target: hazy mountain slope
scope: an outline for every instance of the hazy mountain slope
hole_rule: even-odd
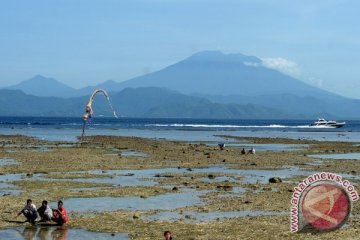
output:
[[[84,109],[85,99],[78,98],[76,99],[66,99],[54,97],[42,97],[34,96],[26,94],[19,90],[8,90],[4,89],[0,91],[0,115],[3,116],[77,116]]]
[[[301,81],[272,69],[262,66],[260,59],[239,54],[224,54],[220,52],[207,51],[198,53],[186,59],[159,71],[135,78],[129,80],[118,84],[118,87],[112,90],[117,90],[127,87],[138,87],[149,86],[164,87],[188,94],[195,93],[213,95],[237,95],[250,96],[266,94],[293,94],[298,96],[315,95],[319,97],[335,97],[336,95],[309,85]]]
[[[110,94],[112,104],[119,115],[126,117],[178,117],[201,118],[282,118],[290,116],[278,110],[254,105],[224,104],[213,103],[208,100],[202,98],[189,96],[170,90],[161,88],[140,88],[138,89],[126,89],[117,93]],[[82,117],[84,109],[88,99],[87,97],[81,97],[65,99],[53,97],[39,97],[26,94],[18,90],[0,90],[0,116],[75,116]],[[111,117],[112,113],[106,99],[100,95],[95,98],[93,108],[95,116],[103,115]]]
[[[60,82],[53,78],[47,78],[43,76],[39,75],[32,77],[31,79],[25,80],[18,84],[11,86],[5,88],[8,89],[22,90],[25,93],[37,96],[43,96],[66,97],[71,97],[76,96],[76,90]]]
[[[184,60],[158,71],[125,81],[120,83],[110,80],[97,85],[75,90],[55,80],[38,76],[12,87],[20,89],[33,95],[69,97],[74,96],[88,96],[97,88],[103,88],[115,96],[124,113],[139,116],[145,112],[149,115],[163,115],[167,112],[172,115],[187,112],[187,115],[195,115],[200,112],[207,116],[219,114],[220,109],[224,110],[223,115],[233,117],[230,111],[223,109],[229,107],[228,104],[238,104],[242,106],[250,104],[255,105],[259,116],[274,115],[279,111],[286,116],[296,116],[321,117],[336,116],[340,118],[360,118],[360,112],[358,108],[360,101],[343,97],[309,85],[301,81],[271,69],[264,67],[261,60],[256,57],[239,54],[224,54],[220,52],[206,51],[195,54]],[[216,114],[208,108],[212,103],[220,103]],[[264,109],[273,110],[272,114],[261,114],[260,108]],[[160,91],[154,87],[171,89],[178,92]],[[121,91],[129,87],[133,88],[146,87],[142,89]],[[246,112],[240,113],[239,108],[235,116],[245,116]],[[210,112],[201,111],[199,102]],[[181,102],[183,109],[177,109],[181,106],[173,102]],[[114,94],[120,90],[122,95]],[[195,97],[186,96],[182,94],[190,94]],[[162,104],[161,108],[156,104]],[[128,103],[123,106],[123,102]]]
[[[331,117],[336,116],[341,118],[352,119],[360,118],[360,112],[356,106],[359,106],[360,100],[343,98],[320,98],[313,96],[297,96],[293,94],[265,94],[267,95],[251,96],[232,95],[230,96],[202,95],[198,95],[214,102],[225,103],[254,104],[277,109],[292,115],[296,114],[319,117]]]

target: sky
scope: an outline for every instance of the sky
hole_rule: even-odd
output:
[[[207,50],[217,50],[226,53],[239,53],[260,57],[266,66],[277,69],[315,86],[346,96],[360,99],[360,29],[358,25],[360,21],[360,1],[354,0],[182,0],[19,0],[0,0],[0,87],[13,85],[39,74],[56,79],[74,88],[78,88],[99,83],[108,80],[122,81],[160,69],[184,59],[197,52]]]

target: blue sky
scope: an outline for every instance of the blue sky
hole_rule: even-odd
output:
[[[202,50],[220,50],[226,53],[240,53],[260,57],[269,67],[276,68],[309,83],[334,92],[351,97],[360,98],[360,29],[357,25],[360,21],[360,1],[352,0],[287,0],[139,0],[22,0],[3,1],[0,4],[0,86],[12,85],[38,74],[55,78],[64,83],[76,88],[95,84],[110,79],[121,81],[146,73],[160,69]]]

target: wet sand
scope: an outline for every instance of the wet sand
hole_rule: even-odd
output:
[[[0,228],[9,228],[27,225],[13,222],[15,214],[20,211],[27,198],[32,198],[38,207],[44,198],[53,203],[62,198],[65,206],[69,198],[70,223],[66,226],[71,229],[78,228],[99,232],[116,233],[127,233],[131,239],[161,239],[164,230],[172,231],[175,239],[355,239],[359,235],[360,219],[360,209],[358,201],[353,204],[352,214],[345,227],[326,233],[290,233],[290,201],[293,189],[300,181],[311,173],[323,171],[333,172],[346,176],[356,187],[360,183],[360,161],[347,159],[318,159],[308,156],[318,154],[345,153],[360,152],[360,143],[299,140],[280,138],[264,138],[221,136],[236,141],[257,144],[307,144],[293,151],[266,151],[242,155],[239,148],[226,147],[222,151],[216,146],[209,146],[204,143],[189,143],[129,137],[94,136],[75,143],[59,142],[49,142],[29,137],[16,135],[12,136],[0,136],[0,159],[13,159],[0,166],[0,183],[11,184],[7,189],[22,190],[23,192],[1,196],[1,210]],[[150,217],[172,212],[176,219],[159,219]],[[117,201],[138,201],[141,207],[120,203],[114,208]],[[76,209],[82,198],[90,208],[82,211]],[[268,183],[269,177],[281,177],[283,181],[279,183]],[[214,214],[207,222],[206,214]],[[241,214],[247,210],[255,214]],[[110,211],[103,211],[108,204]],[[21,215],[17,220],[25,220]],[[271,211],[269,215],[263,211]]]

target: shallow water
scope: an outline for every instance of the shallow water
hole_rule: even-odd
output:
[[[104,211],[127,210],[171,210],[188,206],[201,205],[203,204],[199,196],[204,192],[186,191],[185,192],[175,193],[171,193],[148,197],[149,198],[131,197],[105,197],[83,198],[70,198],[64,200],[64,204],[69,211],[75,211],[82,212],[91,211],[100,212]],[[56,206],[56,203],[51,203],[52,205]]]
[[[0,196],[2,196],[11,195],[16,196],[25,191],[20,189],[16,189],[16,186],[12,184],[1,182],[0,183]]]
[[[27,145],[9,144],[5,144],[4,147],[7,148],[12,148],[11,150],[7,150],[7,152],[16,152],[23,151],[24,149],[36,152],[45,152],[52,151],[53,147],[54,148],[56,147],[53,145],[49,145],[45,144],[41,145]],[[15,149],[19,149],[20,150],[15,150]]]
[[[0,188],[12,188],[17,187],[15,185],[6,183],[0,182]]]
[[[125,150],[127,151],[116,149],[112,149],[112,151],[117,152],[119,153],[117,153],[103,154],[106,156],[116,156],[133,157],[139,157],[144,158],[148,157],[148,155],[144,153],[133,150]]]
[[[225,147],[230,147],[242,149],[243,148],[248,151],[249,150],[253,147],[257,150],[256,151],[262,152],[267,151],[281,152],[286,151],[292,151],[301,150],[309,146],[308,144],[260,144],[240,143],[227,143],[226,142]],[[214,143],[210,143],[206,145],[212,146],[216,146],[218,145]]]
[[[308,155],[308,156],[313,158],[330,159],[338,159],[338,160],[342,159],[359,160],[360,160],[360,153],[342,153],[338,154],[324,154]]]
[[[0,166],[13,165],[17,164],[16,160],[7,158],[0,158]]]
[[[143,219],[148,220],[173,221],[182,220],[186,222],[206,222],[229,218],[245,217],[250,216],[260,216],[279,215],[288,214],[288,213],[281,212],[265,211],[249,210],[245,210],[241,211],[217,212],[212,212],[202,213],[187,211],[181,213],[175,212],[160,212],[155,214],[142,217]]]
[[[213,178],[206,177],[198,179],[204,182],[242,182],[239,180],[234,179],[234,177],[230,176],[217,176]]]
[[[148,129],[126,128],[114,128],[111,125],[107,126],[102,126],[95,127],[86,131],[87,136],[95,135],[130,136],[132,136],[172,140],[187,141],[205,141],[224,142],[223,138],[215,136],[213,135],[227,135],[251,137],[277,137],[295,139],[315,140],[324,141],[335,141],[360,142],[360,135],[357,131],[353,131],[318,129],[313,129],[313,131],[300,131],[296,129],[289,129],[277,128],[271,129],[237,130],[211,130],[207,129],[201,130],[188,129],[176,130],[177,129],[172,130],[160,128]],[[33,136],[42,139],[52,141],[64,141],[75,142],[81,134],[81,125],[77,128],[70,128],[64,127],[56,128],[50,127],[32,127],[34,128],[25,127],[10,129],[12,128],[0,128],[0,134],[10,135],[11,134],[19,134]]]
[[[3,174],[5,175],[0,175],[0,182],[13,181],[17,181],[22,179],[25,175],[23,174]]]
[[[5,196],[9,195],[16,196],[22,193],[22,192],[26,192],[24,190],[12,189],[0,189],[0,196]]]
[[[97,239],[101,240],[110,239],[124,240],[129,239],[128,235],[123,233],[113,233],[113,235],[110,233],[105,233],[93,232],[82,229],[73,229],[64,227],[48,226],[28,226],[26,227],[22,227],[12,228],[0,230],[0,239],[19,240],[46,240],[50,239],[55,240],[60,240],[83,239]]]
[[[120,155],[122,156],[133,157],[144,157],[142,158],[148,157],[148,155],[144,153],[135,151],[121,151]]]
[[[233,169],[230,169],[223,165],[215,166],[207,168],[192,168],[190,172],[187,168],[172,168],[154,169],[132,170],[109,170],[105,173],[114,176],[110,178],[89,178],[67,179],[50,179],[46,178],[46,180],[87,182],[96,183],[107,183],[116,186],[153,186],[158,185],[157,181],[159,178],[155,175],[178,174],[186,174],[207,173],[211,173],[219,176],[212,179],[205,177],[200,179],[201,181],[212,182],[221,182],[228,181],[233,182],[256,183],[256,182],[263,183],[268,183],[268,178],[275,177],[288,178],[299,175],[308,175],[312,172],[301,170],[296,167],[292,167],[280,169],[270,170]],[[74,172],[75,173],[86,173],[101,174],[101,170],[94,170],[96,171]],[[41,174],[35,174],[33,179],[40,180],[44,180]],[[237,177],[243,177],[242,179],[236,180]],[[222,177],[221,174],[227,175]]]
[[[113,177],[105,178],[88,178],[66,179],[58,179],[44,178],[44,174],[35,174],[31,177],[28,177],[24,174],[12,174],[0,175],[0,182],[24,180],[35,180],[58,181],[70,181],[96,183],[100,183],[111,184],[116,187],[121,186],[155,186],[159,185],[157,176],[166,175],[172,175],[177,176],[183,179],[188,179],[193,173],[195,177],[197,173],[206,174],[213,174],[217,177],[211,179],[207,177],[199,178],[200,181],[213,182],[219,182],[219,183],[227,181],[231,182],[252,184],[257,183],[261,183],[266,184],[271,177],[289,178],[297,176],[307,176],[317,172],[302,170],[297,167],[285,167],[280,169],[268,170],[236,169],[231,169],[229,165],[213,165],[212,167],[206,168],[192,168],[191,170],[184,168],[143,169],[141,170],[108,170],[105,172]],[[67,172],[70,173],[83,173],[102,174],[102,170],[95,170],[93,171],[83,171]],[[360,179],[360,176],[342,173],[341,175],[350,179]],[[182,174],[187,174],[187,177],[182,177]],[[62,172],[53,172],[57,174]]]
[[[308,163],[305,164],[307,165],[314,166],[318,166],[323,165],[324,162],[321,160],[315,160],[315,161]]]
[[[111,187],[95,187],[91,188],[69,188],[67,189],[71,191],[82,192],[91,191],[100,190],[107,189],[111,189]]]
[[[240,187],[233,187],[231,192],[234,193],[238,194],[241,193],[245,193],[247,191],[246,188]]]

